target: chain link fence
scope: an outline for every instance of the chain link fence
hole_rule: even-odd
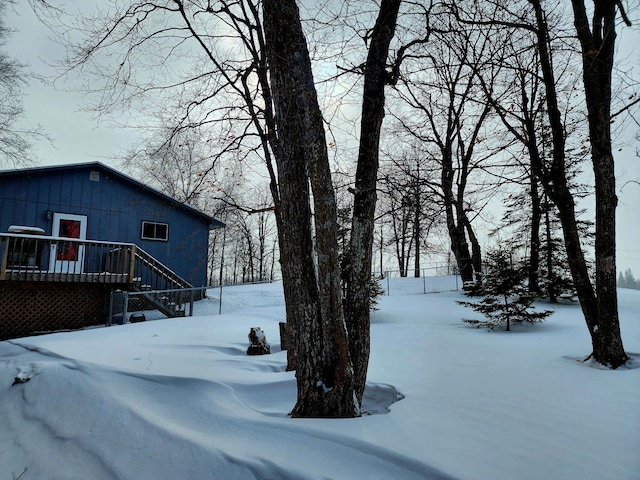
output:
[[[456,275],[424,277],[393,277],[389,275],[385,275],[384,277],[378,280],[380,285],[384,291],[384,295],[404,295],[436,293],[459,290],[462,285],[460,277]]]
[[[133,323],[137,321],[161,319],[171,317],[220,315],[246,309],[284,305],[284,297],[281,280],[276,282],[249,283],[216,287],[144,292],[113,292],[110,299],[108,324]],[[409,295],[455,291],[459,290],[462,285],[459,275],[437,275],[439,271],[436,267],[422,270],[423,276],[419,277],[402,276],[400,271],[389,271],[377,276],[379,284],[385,295]],[[157,308],[160,300],[174,310],[169,312]]]
[[[264,282],[260,283],[249,283],[216,287],[133,292],[115,291],[111,293],[109,304],[108,325],[160,319],[174,317],[219,315],[249,308],[276,306],[284,305],[284,296],[281,282]]]
[[[265,282],[247,283],[235,285],[230,285],[208,288],[206,301],[201,302],[197,302],[195,309],[196,314],[208,315],[223,314],[245,309],[250,308],[277,306],[284,305],[284,295],[281,281]]]
[[[462,282],[460,277],[455,270],[449,265],[439,265],[420,269],[419,271],[420,275],[416,277],[413,270],[409,271],[391,270],[374,274],[379,283],[380,287],[384,290],[384,295],[403,295],[436,293],[450,291],[457,291],[462,288]]]

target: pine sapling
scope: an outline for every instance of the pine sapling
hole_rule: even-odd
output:
[[[526,285],[527,271],[526,265],[520,262],[514,262],[511,253],[502,247],[487,253],[487,261],[488,271],[485,277],[485,282],[483,294],[484,298],[479,303],[462,301],[456,303],[469,307],[485,316],[488,320],[462,320],[465,322],[480,327],[486,327],[492,329],[506,323],[506,330],[510,331],[512,322],[521,323],[525,322],[532,323],[540,322],[553,313],[551,310],[536,311],[532,304],[535,297],[528,292]]]

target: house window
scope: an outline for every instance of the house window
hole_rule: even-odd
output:
[[[100,172],[98,171],[92,171],[94,170],[90,171],[90,181],[99,182],[100,178]]]
[[[146,240],[167,241],[168,239],[168,224],[162,223],[143,221],[142,224],[142,233],[141,238]]]

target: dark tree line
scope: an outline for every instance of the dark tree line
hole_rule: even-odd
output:
[[[624,272],[620,271],[618,276],[617,285],[619,288],[623,288],[640,290],[640,279],[635,279],[634,275],[630,269],[626,269]]]

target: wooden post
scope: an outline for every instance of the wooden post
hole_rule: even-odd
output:
[[[134,281],[135,258],[136,254],[136,245],[132,245],[131,248],[131,254],[129,270],[129,282],[131,285]]]
[[[0,280],[5,280],[6,271],[8,258],[9,248],[9,238],[4,239],[5,247],[2,256],[2,260],[0,268]]]
[[[287,350],[288,347],[287,342],[287,326],[286,322],[280,322],[279,324],[280,340],[281,349],[282,351]]]

